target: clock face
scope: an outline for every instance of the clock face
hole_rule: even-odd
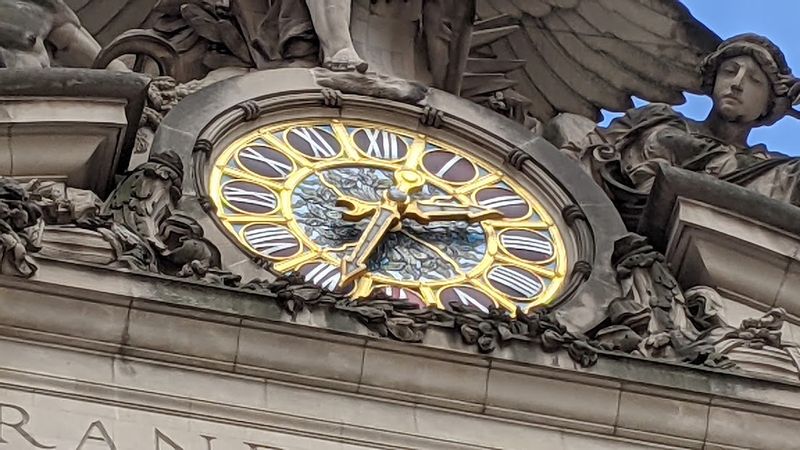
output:
[[[566,252],[558,229],[537,200],[510,177],[474,155],[416,133],[381,124],[323,119],[269,126],[246,135],[224,150],[213,166],[209,188],[220,221],[235,240],[251,254],[270,262],[272,269],[280,273],[297,272],[313,284],[358,298],[380,290],[394,298],[447,309],[455,303],[487,311],[492,305],[513,311],[546,304],[555,298],[565,278]]]

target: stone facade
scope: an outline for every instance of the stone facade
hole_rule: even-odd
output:
[[[800,237],[791,160],[764,155],[735,141],[754,127],[789,114],[800,89],[778,49],[764,37],[746,36],[723,41],[693,19],[680,3],[631,0],[624,11],[588,0],[569,2],[298,0],[165,1],[127,0],[113,16],[103,1],[4,4],[0,2],[0,93],[0,334],[0,449],[218,450],[415,448],[436,449],[779,449],[800,448],[800,327],[797,259]],[[295,256],[271,257],[294,243],[285,236],[270,248],[274,229],[248,242],[242,233],[252,224],[289,226],[304,206],[279,180],[306,176],[326,164],[391,171],[375,205],[344,194],[322,213],[370,219],[342,249],[305,246]],[[464,222],[483,231],[484,263],[450,284],[486,294],[490,301],[444,301],[444,288],[429,280],[380,281],[382,240],[412,220],[427,234],[429,222]],[[711,92],[716,106],[705,123],[693,123],[664,105],[635,110],[606,131],[593,122],[599,108],[624,109],[634,94],[656,101],[677,101],[682,91],[708,91],[727,61],[739,61],[737,73],[764,78],[764,90],[739,85],[742,109],[764,100],[764,114],[726,133],[711,131],[732,112],[728,93]],[[526,253],[547,253],[539,265],[515,257],[497,230],[524,228],[501,208],[534,199],[527,221]],[[261,190],[235,194],[267,210],[289,202],[288,217],[239,214],[221,186],[239,176]],[[329,161],[324,142],[311,139],[306,153],[266,129],[326,131],[351,140]],[[279,175],[249,176],[234,149],[255,132],[271,152],[250,154]],[[330,273],[350,274],[347,262],[370,261],[353,279],[354,287],[303,271],[304,254],[327,258]],[[490,284],[498,260],[507,270],[493,281],[536,272],[536,296],[518,298]],[[373,156],[398,145],[416,157],[447,151],[456,156],[432,169],[409,156],[402,164]],[[563,37],[563,25],[595,27],[608,35],[603,43]],[[446,173],[462,161],[478,161],[473,181],[447,183]],[[640,22],[652,24],[651,47],[635,47]],[[508,195],[486,203],[478,195],[487,185]],[[355,134],[381,131],[360,154]],[[420,177],[444,193],[420,199]],[[18,28],[31,31],[28,45],[4,33]],[[619,72],[633,57],[650,62],[637,71]],[[400,217],[389,231],[374,208]],[[437,246],[444,259],[460,259]],[[658,54],[665,43],[677,53]]]

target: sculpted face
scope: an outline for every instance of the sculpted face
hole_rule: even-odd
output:
[[[723,61],[718,68],[713,93],[714,107],[723,119],[730,122],[747,123],[755,122],[767,113],[771,98],[771,85],[767,76],[753,58],[745,55],[741,55]]]
[[[34,38],[31,40],[32,44],[29,48],[25,49],[0,47],[0,68],[46,68],[50,66],[50,61],[48,53],[43,41],[41,39],[31,35]]]
[[[50,61],[44,40],[51,31],[54,14],[47,12],[35,2],[0,0],[0,43],[0,68],[42,68],[50,66]]]

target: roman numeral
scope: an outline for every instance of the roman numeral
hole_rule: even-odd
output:
[[[505,207],[511,207],[516,206],[525,205],[525,201],[521,198],[515,195],[508,195],[504,196],[500,196],[487,199],[480,201],[480,205],[493,209],[497,209]]]
[[[518,236],[503,234],[501,237],[501,242],[504,247],[508,249],[512,249],[528,251],[533,251],[548,255],[553,255],[553,247],[551,242],[543,238]]]
[[[295,237],[287,229],[276,227],[266,227],[262,228],[250,229],[245,232],[245,238],[250,245],[263,255],[270,257],[282,251],[299,247]]]
[[[403,158],[404,148],[401,148],[401,144],[404,144],[400,137],[393,133],[383,130],[378,130],[362,129],[370,142],[366,151],[367,155],[385,159],[393,160]]]
[[[266,164],[279,174],[280,177],[284,177],[290,173],[292,169],[292,166],[283,162],[274,160],[264,155],[256,150],[252,147],[247,147],[239,153],[240,158],[248,159]],[[264,148],[270,148],[265,146]]]
[[[451,159],[446,162],[439,170],[435,175],[440,178],[444,178],[448,171],[456,164],[463,159],[462,157],[457,155],[453,155]]]
[[[270,192],[258,192],[228,185],[223,188],[223,193],[228,201],[232,203],[240,203],[254,205],[271,210],[277,206],[277,198]]]
[[[454,293],[458,298],[461,303],[467,306],[473,306],[477,308],[484,313],[488,313],[489,309],[475,298],[458,288],[454,288]]]
[[[542,290],[542,284],[537,280],[532,277],[502,266],[495,268],[489,272],[488,279],[520,294],[525,298],[530,298],[535,296]]]
[[[318,264],[305,276],[305,280],[313,283],[325,289],[331,290],[335,290],[338,286],[341,276],[341,274],[336,267],[328,264]]]
[[[315,158],[328,158],[334,156],[337,152],[323,136],[317,128],[295,128],[290,132],[305,141],[308,145]]]

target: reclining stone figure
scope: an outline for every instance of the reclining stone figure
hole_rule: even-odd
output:
[[[550,124],[545,135],[563,148],[571,147],[572,152],[604,187],[618,206],[632,199],[646,197],[652,187],[659,163],[703,173],[739,185],[776,199],[800,206],[800,159],[768,151],[764,145],[750,146],[747,141],[751,131],[756,127],[767,126],[788,115],[798,115],[791,107],[800,92],[800,81],[793,76],[781,50],[767,38],[751,34],[744,34],[728,39],[704,59],[700,68],[703,91],[713,99],[713,108],[703,121],[690,120],[666,104],[653,104],[630,110],[604,130],[599,129],[582,136],[569,136],[570,132],[581,134],[574,122],[581,120],[573,117],[560,117]]]
[[[81,24],[74,12],[61,0],[0,0],[0,68],[40,68],[53,66],[76,67],[91,67],[101,48],[99,44]],[[115,61],[108,67],[117,70],[126,70],[123,63]]]

